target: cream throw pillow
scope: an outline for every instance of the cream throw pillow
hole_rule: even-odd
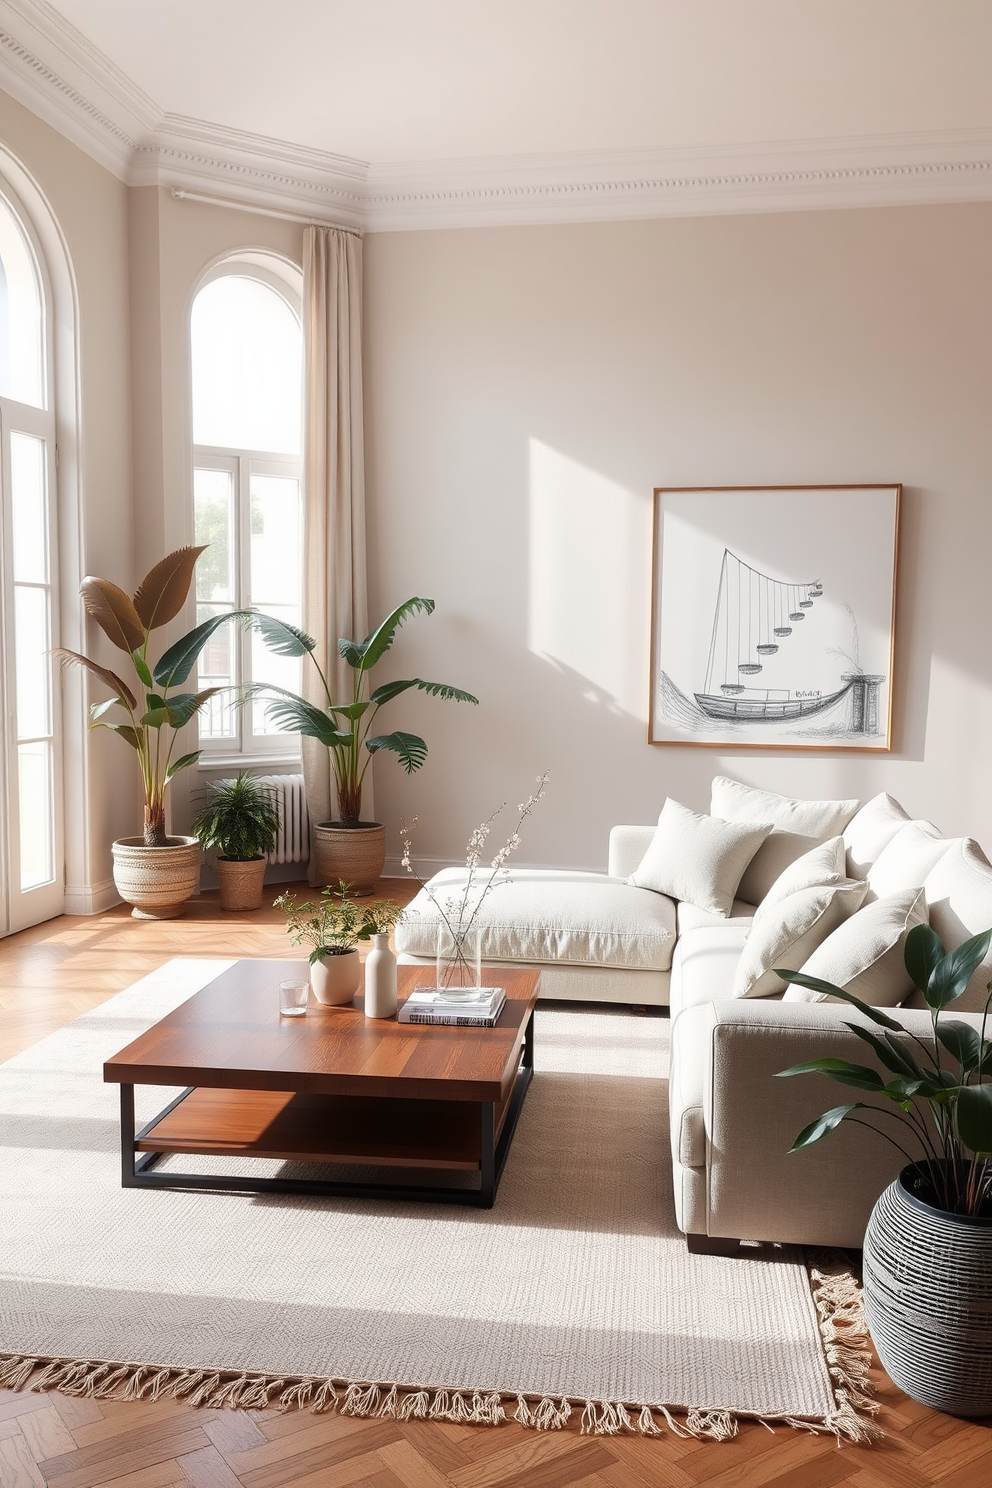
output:
[[[815,846],[841,833],[857,811],[860,803],[856,800],[820,801],[803,800],[753,788],[730,778],[717,776],[713,781],[711,791],[711,814],[724,820],[772,822],[773,831],[754,857],[742,879],[738,897],[758,906],[786,867]]]
[[[894,798],[883,792],[870,800],[857,812],[845,828],[843,834],[847,850],[847,873],[849,877],[864,878],[868,869],[888,843],[910,818],[908,814]]]
[[[793,895],[808,888],[839,884],[845,881],[846,856],[843,837],[836,836],[806,852],[784,869],[763,898],[754,915],[754,923],[760,922],[777,904]]]
[[[799,969],[805,974],[831,983],[851,992],[868,1005],[878,1007],[897,1006],[911,993],[912,983],[904,961],[905,942],[910,929],[927,922],[927,905],[924,891],[911,889],[864,906],[835,930]],[[790,983],[783,1000],[807,1002],[843,1001]]]
[[[769,823],[732,823],[696,813],[668,798],[660,815],[655,835],[635,873],[625,881],[629,884],[657,892],[723,916],[729,915],[741,877],[748,863],[772,829]]]
[[[756,916],[746,940],[736,971],[733,992],[734,998],[763,997],[782,992],[787,984],[776,973],[777,969],[799,970],[829,935],[860,908],[868,889],[862,881],[845,881],[836,884],[805,887],[779,901],[763,913],[760,921]]]
[[[929,821],[909,821],[899,829],[874,862],[869,865],[865,876],[873,898],[883,899],[906,890],[920,888],[937,863],[953,845],[959,845],[960,839],[948,839],[942,836],[938,828]]]

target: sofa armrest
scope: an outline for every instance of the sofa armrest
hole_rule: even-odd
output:
[[[619,825],[611,829],[609,841],[608,874],[613,877],[626,878],[635,872],[655,835],[655,826]]]
[[[870,1050],[843,1024],[847,1021],[873,1026],[852,1008],[763,1000],[738,1000],[696,1008],[682,1030],[684,1014],[673,1027],[672,1071],[681,1060],[703,1060],[703,1069],[682,1073],[672,1087],[682,1092],[680,1104],[691,1108],[693,1095],[702,1102],[703,1142],[682,1147],[683,1159],[704,1145],[706,1233],[712,1237],[860,1247],[873,1203],[906,1161],[877,1131],[888,1131],[915,1157],[911,1133],[890,1117],[864,1117],[878,1127],[874,1132],[848,1122],[813,1148],[792,1154],[789,1149],[800,1130],[823,1111],[867,1095],[817,1075],[775,1078],[779,1070],[826,1055],[874,1065]],[[907,1030],[921,1036],[931,1028],[928,1013],[897,1009],[891,1013]],[[977,1026],[977,1015],[960,1015]]]

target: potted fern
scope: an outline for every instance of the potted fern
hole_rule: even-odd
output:
[[[260,908],[262,903],[266,856],[273,848],[279,825],[279,813],[271,790],[246,771],[240,771],[235,778],[214,782],[208,788],[207,798],[195,818],[191,828],[204,850],[216,849],[218,855],[215,865],[218,877],[220,907],[228,911],[246,911]]]
[[[858,1100],[830,1109],[799,1133],[791,1150],[799,1151],[823,1139],[845,1121],[859,1122],[892,1142],[907,1161],[898,1178],[879,1198],[869,1219],[864,1246],[865,1314],[883,1365],[899,1388],[932,1408],[964,1416],[992,1414],[992,1043],[986,1037],[992,987],[980,1020],[948,1019],[946,1011],[965,991],[992,944],[992,930],[973,937],[948,953],[930,926],[916,926],[906,938],[905,964],[931,1015],[931,1035],[919,1038],[879,1008],[870,1007],[844,989],[797,972],[776,972],[785,980],[854,1005],[881,1033],[849,1021],[844,1025],[874,1053],[881,1069],[834,1058],[815,1059],[779,1072],[785,1078],[814,1072],[876,1097],[873,1102]],[[885,1131],[854,1113],[874,1111],[896,1122]]]
[[[477,704],[478,699],[457,687],[416,678],[388,682],[371,689],[370,674],[390,649],[402,623],[419,612],[430,616],[435,607],[434,600],[413,596],[399,606],[362,641],[338,640],[338,653],[354,674],[351,695],[336,699],[315,654],[316,642],[308,634],[285,622],[259,613],[254,621],[268,647],[281,656],[311,659],[325,698],[322,704],[312,703],[290,691],[263,682],[248,688],[248,694],[269,695],[267,715],[284,728],[315,739],[328,749],[337,792],[338,819],[316,824],[313,834],[314,861],[319,883],[349,882],[353,896],[369,895],[381,873],[385,854],[384,825],[361,820],[363,782],[373,755],[382,752],[394,753],[408,774],[422,768],[428,753],[424,738],[407,732],[376,733],[372,728],[380,709],[407,690],[416,689],[443,700],[457,700]]]

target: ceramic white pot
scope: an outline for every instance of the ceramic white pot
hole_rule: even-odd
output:
[[[136,918],[163,919],[177,917],[184,912],[185,903],[198,887],[201,850],[197,837],[169,837],[165,847],[146,847],[141,836],[116,840],[112,845],[114,882],[120,897],[133,906],[132,915]]]
[[[352,949],[340,954],[330,954],[310,964],[310,984],[317,1002],[325,1006],[345,1006],[353,1000],[361,980],[362,970],[358,950]]]

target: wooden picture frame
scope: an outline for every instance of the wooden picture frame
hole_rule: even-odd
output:
[[[883,752],[891,750],[896,585],[901,484],[660,488],[654,490],[652,616],[649,742],[729,749],[768,748]]]

